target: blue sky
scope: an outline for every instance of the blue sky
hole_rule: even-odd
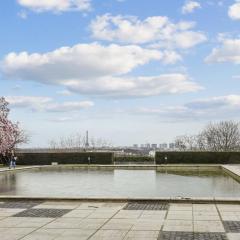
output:
[[[207,122],[231,119],[238,121],[240,117],[240,2],[233,0],[186,1],[182,0],[163,1],[155,0],[108,0],[104,1],[90,0],[10,0],[0,2],[0,95],[6,97],[11,107],[11,119],[18,122],[31,134],[31,142],[29,146],[40,147],[48,146],[49,140],[77,132],[84,134],[88,128],[91,136],[102,137],[111,141],[116,145],[130,145],[134,143],[158,143],[174,140],[175,136],[188,133],[197,133]]]

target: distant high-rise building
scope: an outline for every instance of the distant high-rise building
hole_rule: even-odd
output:
[[[148,144],[145,144],[145,148],[150,149],[151,148],[151,144],[150,143],[146,143]]]
[[[138,144],[133,144],[133,148],[138,148]]]
[[[151,148],[156,149],[157,149],[157,144],[151,144]]]
[[[163,150],[168,148],[168,144],[166,143],[161,143],[160,145],[159,143],[159,148]]]
[[[169,143],[169,149],[174,149],[176,145],[174,144],[176,143]]]

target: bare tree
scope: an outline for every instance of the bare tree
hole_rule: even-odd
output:
[[[198,135],[181,135],[183,136],[178,136],[175,140],[175,146],[180,150],[188,150],[193,151],[198,149]]]
[[[196,151],[194,150],[203,151],[233,151],[240,150],[240,128],[239,123],[232,121],[222,121],[218,123],[211,123],[206,126],[198,135],[185,135],[177,137],[175,141],[176,146],[179,150],[183,150]]]
[[[49,143],[50,148],[56,149],[57,148],[67,149],[71,148],[84,149],[86,146],[86,137],[81,135],[80,133],[76,133],[66,137],[67,136],[63,136],[58,139],[60,140],[52,139]],[[110,142],[102,138],[99,138],[91,137],[89,141],[89,148],[95,149],[98,148],[108,148],[112,146]]]
[[[182,151],[184,151],[188,148],[187,147],[185,140],[185,135],[181,136],[177,136],[175,140],[175,144],[176,148]]]
[[[240,134],[239,123],[237,123],[233,121],[222,121],[220,122],[215,124],[211,123],[203,130],[202,135],[205,139],[207,146],[209,150],[218,151],[226,151],[239,150],[240,144]]]

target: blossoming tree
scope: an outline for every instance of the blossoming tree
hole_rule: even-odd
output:
[[[23,142],[27,139],[24,139],[25,137],[23,133],[20,129],[18,123],[14,123],[9,120],[8,117],[9,112],[8,103],[5,99],[6,98],[1,97],[0,100],[0,155],[2,155],[11,150],[19,143]]]

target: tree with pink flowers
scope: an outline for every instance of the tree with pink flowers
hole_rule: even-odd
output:
[[[22,130],[20,130],[19,125],[18,123],[14,123],[8,119],[9,110],[8,105],[8,103],[3,96],[0,99],[0,155],[6,154],[8,152],[12,150],[16,147],[17,144],[21,143],[26,142],[27,138]]]

